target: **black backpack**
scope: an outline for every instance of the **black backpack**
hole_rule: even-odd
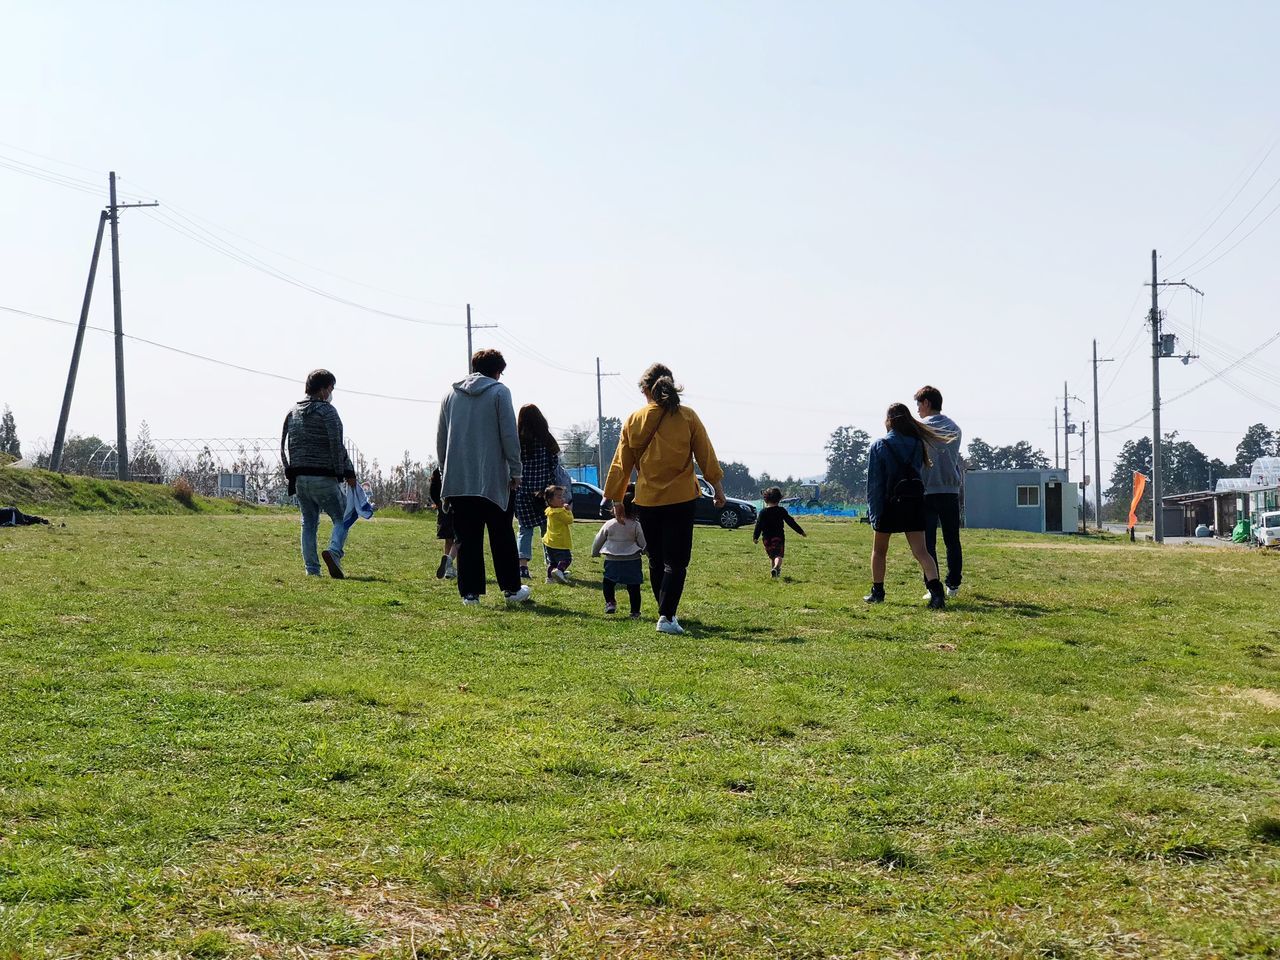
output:
[[[924,484],[917,469],[912,464],[901,459],[890,442],[886,441],[884,446],[897,466],[896,479],[890,491],[889,503],[896,505],[910,505],[917,501],[922,501],[924,496]]]

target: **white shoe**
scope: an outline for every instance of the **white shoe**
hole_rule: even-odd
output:
[[[527,602],[531,599],[531,590],[529,586],[525,585],[521,585],[517,591],[511,593],[505,594],[505,599],[508,604],[517,604]]]
[[[930,600],[932,595],[928,592],[927,592],[923,595],[922,600],[926,601]]]
[[[562,584],[568,584],[569,580],[566,573],[562,570],[558,568],[553,568],[549,574],[549,579],[551,579]]]
[[[947,597],[953,599],[957,597],[960,591],[960,587],[946,587],[946,593]]]
[[[450,563],[445,572],[444,579],[449,580],[457,580],[457,571],[455,566],[451,563]]]
[[[681,635],[685,632],[679,623],[677,619],[660,616],[656,628],[656,632],[673,635]]]
[[[463,605],[468,606],[476,606],[480,605],[480,601],[478,597],[472,596],[467,596],[462,598]]]

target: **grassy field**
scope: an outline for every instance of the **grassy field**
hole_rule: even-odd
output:
[[[433,525],[413,518],[359,523],[351,536],[345,582],[304,578],[296,550],[296,517],[265,511],[236,516],[68,515],[65,527],[0,530],[0,957],[1039,957],[1280,956],[1280,638],[1274,600],[1280,557],[1246,551],[971,532],[963,597],[942,614],[925,611],[903,544],[894,544],[885,606],[865,608],[867,527],[809,521],[810,539],[792,539],[785,581],[773,582],[748,533],[700,529],[681,638],[658,637],[651,622],[604,619],[596,564],[584,558],[592,526],[579,525],[578,586],[535,586],[535,607],[508,611],[493,590],[479,609],[463,609],[451,584],[434,581]]]
[[[183,502],[169,485],[141,483],[124,483],[92,477],[67,475],[41,470],[0,469],[0,506],[15,506],[26,512],[42,515],[90,512],[169,514],[213,513],[218,514],[251,512],[261,508],[233,500],[192,496],[189,503]]]

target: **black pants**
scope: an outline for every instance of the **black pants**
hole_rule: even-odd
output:
[[[646,507],[637,506],[638,516],[646,540],[650,569],[650,580],[654,595],[658,603],[660,616],[675,617],[683,591],[692,550],[695,505],[698,501],[694,500],[685,503]]]
[[[630,612],[634,615],[640,613],[641,603],[641,586],[637,584],[626,585],[630,603]],[[606,603],[616,605],[616,583],[606,578],[603,582],[603,592]]]
[[[521,585],[517,543],[512,525],[514,500],[510,500],[505,510],[485,497],[453,497],[449,500],[458,547],[457,570],[457,586],[461,597],[478,596],[486,593],[486,576],[483,545],[485,532],[487,528],[496,579],[503,593],[516,592]]]
[[[946,556],[945,585],[953,589],[961,586],[963,561],[960,537],[960,510],[958,494],[931,494],[924,497],[926,517],[925,538],[927,551],[937,564],[938,559],[936,550],[937,530],[941,524]],[[943,578],[942,568],[939,564],[939,579]]]

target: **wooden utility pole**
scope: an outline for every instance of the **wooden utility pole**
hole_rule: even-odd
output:
[[[602,379],[606,376],[618,376],[618,373],[601,373],[601,360],[597,356],[596,361],[597,395],[598,409],[597,439],[598,485],[603,487],[605,478],[605,470],[603,446],[603,419],[602,392]]]
[[[477,324],[473,325],[471,317],[471,306],[468,302],[466,306],[466,331],[467,349],[466,370],[469,375],[472,371],[472,358],[474,354],[472,332],[476,329],[491,329],[496,328],[497,324]]]
[[[1097,342],[1094,338],[1092,360],[1093,384],[1094,440],[1095,467],[1094,488],[1095,512],[1095,528],[1101,532],[1102,525],[1100,438],[1099,400],[1098,383],[1098,364],[1104,362],[1113,362],[1111,358],[1100,360],[1097,355]]]
[[[123,331],[118,226],[120,209],[135,207],[155,207],[158,203],[143,203],[121,204],[117,203],[116,175],[113,170],[109,175],[109,195],[110,201],[108,209],[111,231],[111,240],[115,353],[117,438],[116,444],[118,475],[119,480],[129,480],[129,464],[127,446],[126,398],[124,368]]]
[[[1154,248],[1151,253],[1152,275],[1151,287],[1152,297],[1149,319],[1152,333],[1152,474],[1151,478],[1153,505],[1153,538],[1156,543],[1164,540],[1163,503],[1162,439],[1160,416],[1161,412],[1159,374],[1159,360],[1174,356],[1176,339],[1174,335],[1164,335],[1162,331],[1162,317],[1159,310],[1158,299],[1159,288],[1165,286],[1184,286],[1202,297],[1204,293],[1185,281],[1159,282],[1157,272],[1157,252]],[[1194,356],[1189,352],[1182,357],[1184,363],[1188,363]]]
[[[1058,421],[1058,410],[1055,406],[1054,417],[1054,431],[1055,451],[1054,464],[1056,470],[1060,468],[1059,442]]]
[[[109,217],[108,211],[103,210],[100,214],[84,297],[78,325],[57,429],[50,459],[50,470],[57,472],[60,468],[69,416],[95,280],[105,226]]]

